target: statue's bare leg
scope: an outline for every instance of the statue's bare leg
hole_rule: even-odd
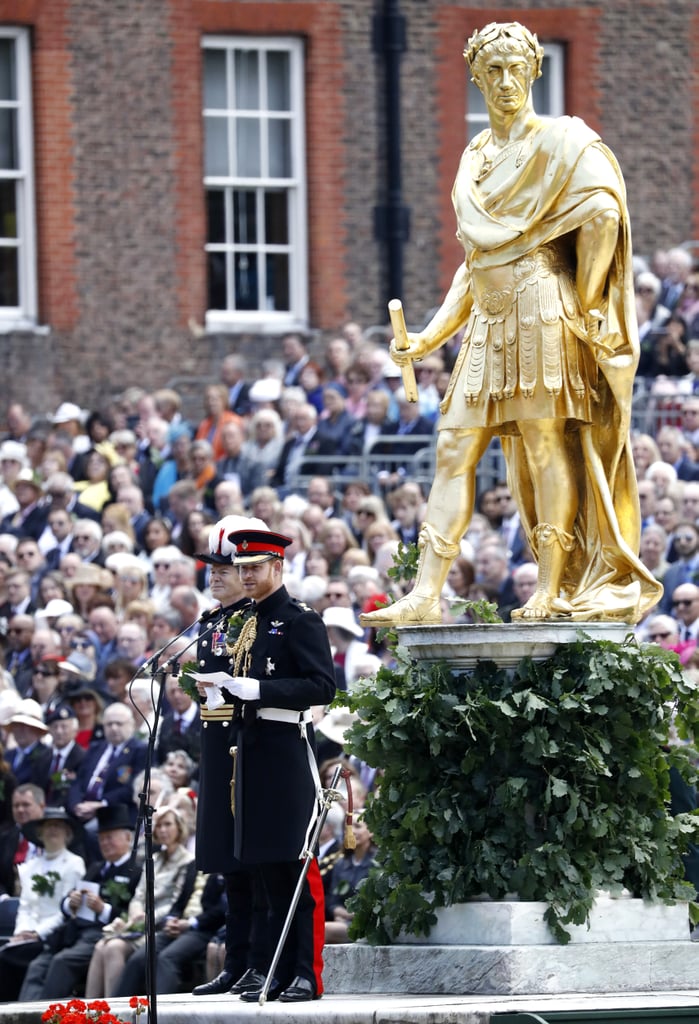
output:
[[[534,501],[537,524],[533,532],[532,545],[538,565],[537,589],[523,608],[512,613],[514,618],[531,619],[543,619],[556,616],[554,601],[559,598],[562,579],[573,542],[572,532],[578,505],[576,480],[565,444],[565,421],[551,419],[519,423],[534,491]]]
[[[492,432],[485,430],[444,430],[439,433],[436,452],[436,470],[419,539],[420,557],[416,581],[413,590],[391,606],[360,616],[362,624],[374,627],[401,624],[432,624],[441,622],[440,595],[452,562],[460,550],[459,545],[471,519],[475,497],[476,468],[492,437]]]

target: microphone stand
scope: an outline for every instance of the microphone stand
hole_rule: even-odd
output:
[[[152,824],[154,808],[150,802],[151,772],[159,721],[162,711],[165,687],[165,679],[168,674],[178,675],[181,655],[215,628],[215,622],[189,642],[182,650],[159,666],[158,661],[171,645],[186,634],[191,626],[183,630],[150,656],[129,683],[129,695],[132,705],[136,706],[130,694],[132,684],[146,669],[150,669],[151,679],[151,696],[156,680],[160,683],[154,710],[154,719],[151,725],[140,710],[136,708],[148,727],[148,739],[142,791],[139,795],[139,807],[131,858],[131,870],[135,863],[141,827],[144,835],[145,909],[145,942],[146,952],[145,967],[146,993],[148,997],[148,1024],[157,1024],[157,971],[154,887],[155,883]]]

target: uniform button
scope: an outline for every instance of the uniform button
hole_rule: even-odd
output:
[[[205,659],[200,659],[199,664],[201,666],[205,666],[206,662]]]
[[[201,644],[202,647],[207,647],[208,645],[208,641],[204,640],[203,640]]]

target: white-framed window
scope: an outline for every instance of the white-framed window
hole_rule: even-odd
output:
[[[216,329],[252,327],[285,330],[308,323],[305,140],[302,40],[289,37],[207,37],[203,39],[204,182],[207,216],[207,328]]]
[[[532,92],[534,107],[538,114],[550,116],[560,116],[565,113],[564,78],[564,67],[565,48],[562,43],[544,43],[545,51],[542,66],[542,75],[533,83]],[[467,142],[471,141],[479,132],[488,127],[489,122],[485,102],[482,94],[476,85],[469,78],[468,83],[466,124],[467,124]]]
[[[36,244],[30,44],[28,30],[16,27],[0,27],[0,331],[35,325],[37,316]]]

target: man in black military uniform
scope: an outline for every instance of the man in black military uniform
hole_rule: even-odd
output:
[[[292,540],[275,533],[247,528],[228,534],[237,551],[233,564],[239,567],[244,593],[256,603],[255,613],[234,646],[234,678],[225,684],[228,691],[243,704],[231,726],[231,742],[238,748],[235,784],[235,853],[243,864],[259,867],[268,902],[271,951],[277,946],[302,868],[302,861],[319,808],[320,784],[317,771],[310,707],[331,702],[335,692],[333,664],[326,631],[320,616],[306,605],[290,597],[282,583],[284,549]],[[267,997],[285,1002],[297,1002],[318,998],[322,993],[322,946],[324,930],[323,884],[315,857],[311,862],[291,928]],[[257,1001],[259,990],[241,994],[244,1001]]]
[[[230,753],[230,725],[234,709],[233,697],[224,690],[222,706],[210,709],[205,702],[201,708],[201,750],[199,766],[199,796],[197,808],[196,861],[198,870],[207,874],[218,873],[224,875],[227,901],[225,957],[222,971],[210,981],[195,987],[193,995],[208,995],[229,992],[236,994],[261,988],[269,960],[266,924],[266,904],[261,884],[249,867],[242,865],[234,856],[234,825],[231,804],[231,785],[233,762]],[[226,651],[226,642],[231,616],[242,617],[252,606],[249,598],[244,596],[239,575],[232,563],[234,548],[228,539],[229,532],[252,523],[265,528],[261,520],[250,520],[240,516],[227,516],[210,529],[209,551],[196,557],[210,565],[210,592],[220,605],[202,615],[197,651],[197,662],[202,673],[231,672],[230,658]],[[201,697],[205,696],[203,684],[198,684]]]

